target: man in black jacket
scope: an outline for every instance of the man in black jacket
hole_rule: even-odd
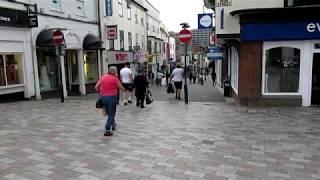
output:
[[[143,75],[143,71],[142,70],[138,70],[138,75],[134,78],[134,82],[135,94],[137,100],[136,102],[136,106],[142,108],[144,108],[144,101],[148,84],[147,78]]]

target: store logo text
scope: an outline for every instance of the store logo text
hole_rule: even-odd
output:
[[[9,22],[11,21],[10,17],[8,17],[0,16],[0,21],[4,21]]]
[[[317,32],[315,31],[320,32],[320,23],[310,23],[306,26],[308,27],[306,28],[308,32],[312,33],[313,32]]]

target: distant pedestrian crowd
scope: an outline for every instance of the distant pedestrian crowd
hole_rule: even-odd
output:
[[[158,71],[156,75],[151,71],[149,71],[146,77],[144,69],[138,69],[136,75],[134,76],[130,67],[130,63],[126,63],[124,67],[120,71],[118,75],[118,69],[114,66],[109,67],[108,72],[101,77],[98,81],[95,87],[96,91],[99,92],[99,97],[96,103],[96,107],[102,109],[105,116],[106,116],[105,131],[104,136],[113,136],[113,131],[117,129],[117,124],[115,119],[117,108],[118,103],[119,105],[119,92],[122,91],[123,93],[123,105],[126,106],[133,103],[132,97],[134,92],[136,99],[135,105],[140,108],[145,108],[145,104],[151,104],[153,100],[151,92],[149,88],[149,83],[154,84],[155,82],[157,86],[167,86],[167,93],[174,93],[177,100],[181,100],[181,92],[184,78],[188,78],[184,68],[178,63],[175,68],[170,73],[170,69],[166,69],[162,71]],[[197,73],[196,69],[190,69],[188,74],[189,78],[189,83],[196,83]],[[215,81],[216,77],[214,70],[212,74],[213,85],[215,85]],[[206,70],[203,78],[207,76],[209,72]]]

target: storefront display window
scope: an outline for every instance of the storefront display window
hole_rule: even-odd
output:
[[[265,80],[265,84],[264,91],[266,93],[297,93],[299,90],[300,65],[300,54],[301,54],[300,50],[296,48],[286,47],[276,47],[278,48],[273,48],[266,51],[265,72],[264,76]]]
[[[98,62],[97,51],[86,51],[84,55],[84,68],[86,81],[87,85],[89,83],[96,83],[98,79]]]
[[[0,86],[6,86],[19,84],[23,84],[23,72],[22,59],[22,55],[20,54],[0,54]]]
[[[39,74],[40,90],[42,92],[57,90],[59,86],[59,82],[58,65],[58,61],[57,57],[45,56],[42,50],[37,50],[38,60],[38,70]]]

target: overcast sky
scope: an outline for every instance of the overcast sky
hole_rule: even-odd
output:
[[[181,27],[179,24],[183,22],[188,22],[191,27],[191,29],[197,29],[197,14],[202,14],[203,12],[203,4],[204,6],[203,0],[147,0],[151,3],[160,11],[160,17],[169,31],[173,31],[178,32],[180,31]],[[213,11],[205,8],[205,13],[212,13]]]

